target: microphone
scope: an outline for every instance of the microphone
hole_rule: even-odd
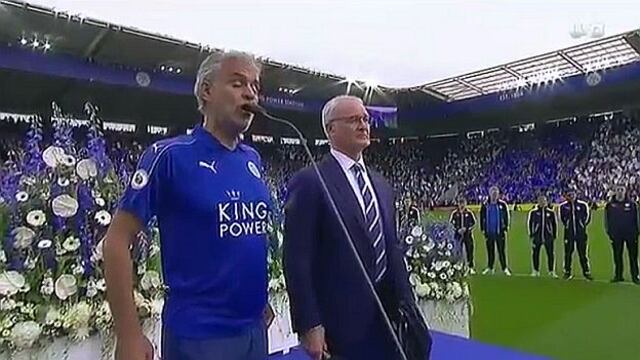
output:
[[[260,105],[256,103],[248,103],[240,107],[245,111],[253,113],[255,115],[261,115],[265,116],[268,115],[265,109]]]
[[[396,333],[389,317],[381,301],[369,276],[363,261],[357,251],[356,247],[343,219],[340,214],[337,205],[330,192],[327,183],[318,166],[316,161],[307,144],[307,140],[297,126],[288,120],[271,115],[260,105],[253,103],[242,105],[243,110],[251,112],[256,115],[261,115],[275,122],[283,124],[294,130],[302,145],[321,184],[324,193],[328,201],[334,215],[337,219],[360,269],[371,292],[386,325],[391,334],[395,345],[400,355],[402,360],[408,360],[403,348]]]

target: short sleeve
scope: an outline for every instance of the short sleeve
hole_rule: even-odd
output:
[[[142,156],[133,175],[120,201],[119,209],[130,213],[138,218],[142,224],[147,224],[151,218],[157,214],[158,198],[161,193],[159,190],[162,180],[167,178],[167,154],[163,151],[159,151],[155,145],[147,149]]]

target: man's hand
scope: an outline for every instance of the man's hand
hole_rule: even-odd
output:
[[[466,229],[464,228],[460,228],[458,231],[459,234],[462,235],[465,233]]]
[[[321,360],[330,357],[328,353],[328,349],[327,345],[325,341],[325,332],[324,327],[318,326],[309,330],[304,336],[302,340],[302,344],[305,349],[310,356],[312,360]]]
[[[115,356],[115,360],[154,360],[154,348],[152,344],[146,336],[141,334],[138,336],[119,339],[117,340]]]

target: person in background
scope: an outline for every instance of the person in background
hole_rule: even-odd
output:
[[[557,223],[555,213],[549,205],[547,196],[543,194],[538,196],[538,204],[529,212],[528,219],[528,230],[532,243],[532,259],[533,267],[532,276],[536,277],[540,276],[540,252],[543,245],[547,254],[548,272],[549,276],[556,278],[558,277],[555,272],[554,241],[557,235]]]
[[[451,213],[449,221],[454,227],[456,234],[456,239],[462,243],[466,256],[470,274],[475,274],[474,263],[474,249],[473,230],[476,224],[476,218],[472,211],[467,208],[467,201],[464,197],[460,196],[457,202],[457,208]]]
[[[505,275],[511,276],[511,272],[508,267],[507,263],[506,248],[506,235],[510,225],[510,217],[507,203],[500,199],[500,191],[498,187],[492,186],[489,190],[489,200],[481,205],[481,219],[480,223],[481,229],[486,239],[486,243],[488,258],[488,263],[487,267],[483,272],[484,275],[489,274],[494,274],[495,252],[497,247],[500,264]]]
[[[631,281],[640,285],[640,280],[638,277],[638,248],[639,224],[637,204],[628,198],[626,191],[626,187],[622,185],[615,186],[615,193],[611,200],[607,203],[605,210],[605,225],[606,231],[611,241],[615,269],[614,278],[610,281],[615,283],[624,281],[623,274],[623,249],[626,244],[628,254],[630,267]]]
[[[564,271],[563,278],[567,280],[573,278],[572,269],[572,261],[574,249],[577,249],[578,254],[584,278],[590,281],[594,280],[591,274],[588,253],[588,236],[587,227],[591,220],[589,205],[585,202],[577,199],[576,192],[573,188],[566,189],[563,197],[567,200],[559,205],[560,219],[564,228]]]
[[[416,206],[414,201],[410,197],[406,197],[402,209],[402,216],[400,224],[408,224],[409,226],[413,226],[417,225],[420,221],[421,217],[421,213],[420,209]]]

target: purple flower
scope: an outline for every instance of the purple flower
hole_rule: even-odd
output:
[[[94,222],[90,217],[91,211],[93,209],[94,201],[91,192],[85,183],[81,183],[78,187],[78,199],[79,207],[76,219],[76,225],[79,230],[80,240],[81,245],[80,250],[83,265],[86,276],[90,276],[93,270],[90,261],[94,246],[94,235],[94,231],[92,231]]]
[[[45,167],[41,152],[40,145],[42,138],[42,127],[39,118],[33,118],[30,128],[27,132],[25,142],[25,154],[22,166],[23,171],[28,175],[34,176],[41,172]]]

